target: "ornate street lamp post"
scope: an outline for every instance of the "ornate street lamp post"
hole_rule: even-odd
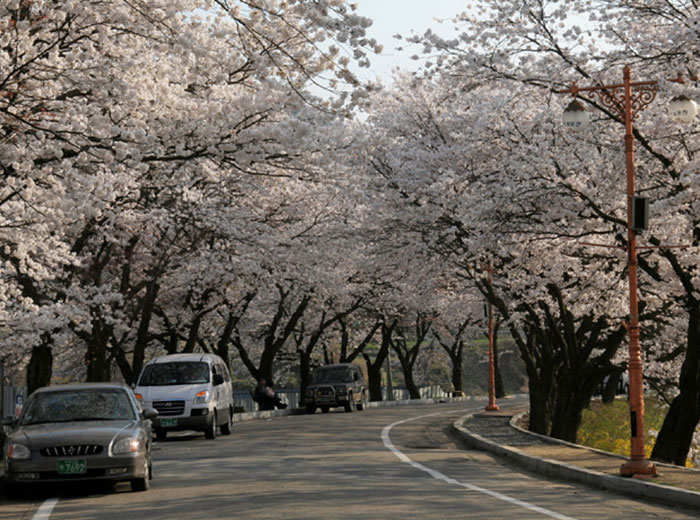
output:
[[[658,89],[658,83],[654,81],[632,82],[630,68],[626,65],[623,70],[623,83],[590,87],[578,87],[575,83],[571,89],[556,92],[572,94],[576,98],[581,93],[592,99],[597,98],[601,104],[618,115],[625,125],[625,144],[627,191],[627,225],[628,229],[627,248],[629,288],[629,320],[626,324],[629,337],[629,377],[630,381],[629,398],[631,429],[631,450],[630,459],[619,468],[622,476],[653,475],[657,473],[655,464],[645,459],[644,431],[643,368],[639,338],[637,275],[637,246],[634,209],[635,195],[635,174],[633,121],[637,114],[654,100]],[[582,129],[588,125],[588,115],[581,103],[574,99],[565,111],[563,118],[564,125],[573,129]],[[671,114],[676,120],[688,122],[692,120],[697,110],[694,102],[686,97],[678,97],[673,100],[670,107]],[[672,81],[683,82],[680,78]]]

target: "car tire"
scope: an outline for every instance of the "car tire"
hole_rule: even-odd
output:
[[[163,428],[156,428],[155,431],[156,437],[158,440],[162,440],[166,439],[167,435],[167,430],[161,429]]]
[[[150,465],[147,461],[144,468],[146,473],[143,478],[132,479],[130,482],[132,492],[140,492],[147,491],[150,487],[151,474],[150,469]]]
[[[314,414],[316,411],[316,406],[312,404],[307,404],[306,407],[306,413],[310,414]]]
[[[328,406],[320,406],[322,413],[328,413],[330,411],[330,407]]]
[[[217,424],[218,418],[216,410],[215,409],[212,422],[209,427],[207,427],[204,433],[205,433],[205,438],[208,439],[215,439],[216,437]]]
[[[354,397],[352,393],[350,393],[348,397],[348,400],[344,405],[345,412],[350,413],[354,411],[355,410],[355,406]]]
[[[21,484],[13,483],[9,483],[5,482],[5,494],[8,499],[13,500],[18,499],[22,499],[27,497],[27,491],[26,487]]]
[[[229,407],[227,422],[222,425],[221,426],[221,431],[222,435],[229,435],[232,433],[233,417],[233,410]]]

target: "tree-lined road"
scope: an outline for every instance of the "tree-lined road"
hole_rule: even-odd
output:
[[[458,417],[483,410],[483,404],[456,403],[431,406],[409,406],[370,409],[364,412],[305,415],[236,424],[233,435],[210,441],[198,435],[174,436],[155,444],[154,479],[149,492],[131,493],[127,484],[119,484],[113,492],[93,487],[53,500],[47,493],[33,500],[1,503],[0,520],[34,519],[69,520],[105,520],[138,519],[199,520],[225,518],[256,519],[328,519],[419,518],[424,520],[516,518],[520,520],[548,518],[585,520],[603,518],[672,519],[697,518],[693,512],[635,501],[618,495],[531,475],[479,451],[464,450],[449,434],[449,425]]]

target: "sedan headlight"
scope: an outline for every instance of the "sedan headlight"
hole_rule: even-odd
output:
[[[202,391],[198,393],[197,393],[194,399],[194,404],[204,404],[209,403],[211,396],[209,391]]]
[[[26,446],[21,444],[15,443],[9,443],[7,447],[7,458],[15,460],[30,459],[31,455],[30,449]]]
[[[112,449],[112,453],[117,455],[122,454],[136,453],[140,451],[141,447],[141,443],[139,439],[135,438],[123,438],[115,443]]]

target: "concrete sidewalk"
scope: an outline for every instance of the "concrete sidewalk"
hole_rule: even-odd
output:
[[[620,477],[619,467],[626,461],[627,457],[600,451],[531,433],[515,425],[518,418],[522,413],[504,412],[486,412],[467,416],[455,422],[452,427],[464,441],[471,447],[511,459],[529,470],[554,477],[586,484],[635,497],[696,508],[700,508],[700,470],[656,463],[659,476],[641,479]]]

